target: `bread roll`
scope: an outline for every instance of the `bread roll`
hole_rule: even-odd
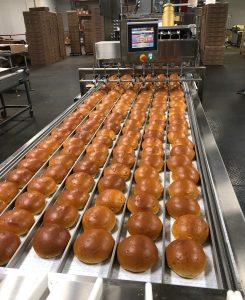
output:
[[[61,165],[67,170],[69,170],[72,166],[74,162],[74,158],[72,156],[65,154],[55,154],[49,161],[49,166],[57,165]]]
[[[49,156],[50,155],[48,150],[45,149],[35,148],[31,150],[26,154],[27,155],[24,157],[28,158],[37,159],[43,162],[47,160]]]
[[[12,209],[14,210],[5,211],[0,217],[0,230],[12,232],[19,235],[23,235],[28,232],[28,231],[32,226],[34,224],[35,220],[32,214],[29,212],[23,209],[17,208]]]
[[[118,153],[114,155],[113,154],[112,164],[118,163],[121,164],[128,166],[130,168],[132,168],[135,162],[135,156],[131,154],[125,153]]]
[[[191,140],[190,140],[186,137],[182,138],[178,138],[174,140],[173,147],[179,145],[186,145],[192,148],[194,148],[194,145]]]
[[[189,238],[194,240],[198,243],[201,244],[205,243],[208,237],[209,233],[209,229],[208,225],[203,218],[190,214],[186,214],[188,215],[183,215],[177,218],[172,227],[172,232],[176,239],[189,239]]]
[[[105,206],[98,206],[98,205],[88,209],[84,214],[82,221],[83,226],[84,230],[92,229],[97,228],[101,228],[106,230],[110,233],[114,227],[116,223],[116,219],[115,214],[112,212],[113,211]]]
[[[119,212],[122,208],[126,200],[124,195],[121,191],[114,189],[107,189],[103,191],[97,196],[95,203],[95,205],[104,206],[108,207],[109,208],[115,213]]]
[[[75,173],[80,172],[84,172],[88,174],[93,176],[97,174],[98,173],[100,168],[99,164],[95,161],[89,160],[90,159],[83,158],[82,160],[76,163],[73,169],[74,174]]]
[[[79,172],[77,173],[71,174],[71,175],[67,177],[65,185],[66,189],[69,190],[76,188],[79,189],[84,192],[90,192],[94,185],[94,180],[92,176],[84,172]]]
[[[37,170],[41,168],[42,164],[43,164],[42,161],[39,160],[35,158],[26,158],[24,159],[23,159],[18,163],[17,168],[25,168],[29,170],[33,173],[37,171]]]
[[[56,182],[50,177],[45,176],[41,176],[35,178],[28,184],[27,189],[28,192],[36,191],[42,193],[40,194],[45,194],[43,195],[48,196],[54,193],[56,189]]]
[[[43,176],[47,177],[51,177],[57,184],[61,182],[65,177],[67,173],[67,170],[61,165],[52,165],[54,166],[49,166],[45,171],[44,169]]]
[[[106,136],[97,136],[93,139],[92,144],[102,144],[108,147],[111,147],[113,142],[113,141],[110,137]]]
[[[160,180],[153,178],[146,178],[139,180],[136,184],[134,188],[134,194],[144,193],[148,193],[153,195],[154,196],[158,199],[161,197],[163,191],[163,187],[160,181]]]
[[[128,219],[127,226],[128,232],[132,235],[142,234],[147,236],[151,238],[153,240],[157,239],[160,234],[162,230],[162,223],[158,217],[150,211],[141,211],[134,214]]]
[[[134,178],[136,182],[136,183],[142,179],[147,178],[152,178],[159,179],[159,175],[155,168],[149,165],[143,165],[141,166],[135,170],[134,174]]]
[[[8,262],[14,254],[18,248],[21,243],[20,238],[16,234],[11,232],[5,231],[0,230],[0,266],[2,266],[8,263]]]
[[[3,202],[5,201],[0,200],[0,213],[6,208],[7,204],[8,203]]]
[[[150,238],[144,235],[133,235],[126,238],[121,241],[118,246],[117,251],[117,256],[119,263],[121,267],[129,271],[134,272],[143,272],[151,268],[156,265],[158,258],[158,251],[156,246]]]
[[[58,140],[55,138],[50,136],[48,137],[39,143],[37,144],[37,148],[42,149],[43,149],[47,150],[49,154],[53,153],[59,146],[60,144]]]
[[[104,229],[89,229],[79,235],[76,239],[73,247],[75,256],[81,261],[88,264],[93,264],[100,263],[106,260],[110,255],[113,249],[115,243],[113,238],[110,233],[109,233]]]
[[[15,203],[15,207],[18,208],[24,209],[28,211],[33,214],[38,214],[44,209],[45,205],[45,195],[42,194],[36,191],[31,191],[33,192],[25,192],[19,195],[16,199]]]
[[[56,201],[57,204],[68,204],[73,206],[78,209],[79,209],[83,208],[86,204],[89,197],[89,194],[78,189],[74,188],[75,189],[67,190],[63,190],[59,195]]]
[[[1,182],[0,183],[0,200],[4,201],[5,203],[9,203],[15,196],[18,193],[19,189],[17,184],[9,181],[3,181]]]
[[[126,186],[125,182],[123,178],[117,175],[111,174],[113,175],[108,175],[104,176],[99,180],[98,185],[98,189],[100,193],[104,191],[104,190],[111,189],[115,189],[120,191],[124,191],[126,187]]]
[[[188,195],[184,195],[180,196],[179,194],[168,199],[167,204],[166,202],[166,207],[169,214],[171,216],[174,218],[177,218],[183,215],[191,214],[194,215],[199,216],[200,214],[200,207],[197,201],[190,196]]]
[[[183,166],[177,167],[172,170],[172,172],[171,176],[173,180],[186,179],[192,180],[195,184],[196,183],[199,181],[199,173],[193,166],[189,165],[187,166]]]
[[[177,239],[170,243],[166,248],[166,258],[168,266],[176,273],[180,276],[187,278],[194,278],[196,277],[205,270],[207,260],[204,252],[202,246],[197,243],[191,239]]]
[[[149,211],[155,214],[157,214],[160,208],[160,205],[158,200],[152,194],[144,193],[140,193],[135,195],[130,196],[127,203],[127,207],[129,211],[133,214],[142,211]]]
[[[73,160],[77,159],[78,157],[81,153],[83,149],[79,146],[75,145],[68,145],[70,146],[66,146],[61,150],[60,154],[67,155],[71,155],[69,156],[73,157]]]
[[[106,153],[102,153],[98,150],[94,150],[93,152],[87,153],[84,157],[85,160],[89,160],[95,162],[101,167],[103,166],[107,158],[108,154]]]
[[[184,145],[177,145],[172,148],[170,152],[170,156],[173,155],[181,155],[181,154],[185,155],[191,160],[193,160],[195,156],[195,151],[191,147]]]
[[[182,179],[184,180],[177,180],[175,181],[171,184],[170,185],[168,189],[168,194],[169,192],[170,197],[178,195],[180,196],[187,195],[193,197],[193,199],[197,199],[199,195],[199,191],[197,187],[193,181],[186,179]]]
[[[17,184],[19,188],[21,188],[26,184],[27,184],[32,177],[33,175],[33,173],[29,170],[25,168],[16,168],[18,169],[14,169],[8,173],[6,177],[7,181],[13,182],[13,183]]]
[[[185,166],[191,166],[192,163],[188,156],[181,154],[179,155],[173,155],[169,157],[167,161],[167,165],[169,169],[171,171],[178,167]]]
[[[70,239],[70,235],[69,231],[65,228],[59,225],[55,224],[46,224],[37,230],[33,236],[32,245],[37,255],[43,258],[50,258],[58,256],[62,254],[66,247]]]
[[[121,177],[126,181],[129,177],[131,173],[129,167],[123,164],[117,163],[113,163],[109,165],[109,166],[105,168],[104,173],[105,177],[107,175],[117,175]]]
[[[160,172],[162,169],[164,165],[164,161],[162,157],[158,155],[145,155],[147,156],[143,156],[140,161],[139,164],[140,167],[145,165],[150,166],[151,166],[156,169],[157,172]]]

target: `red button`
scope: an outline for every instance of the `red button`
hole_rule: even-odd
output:
[[[146,62],[147,60],[147,56],[145,54],[141,54],[139,57],[139,60],[142,62]]]

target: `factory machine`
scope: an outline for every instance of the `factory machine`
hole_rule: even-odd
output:
[[[103,126],[107,117],[114,108],[116,101],[103,120],[99,122],[93,136],[88,139],[84,148],[67,172],[67,176],[58,184],[57,189],[53,195],[49,196],[44,211],[35,217],[35,223],[27,234],[22,237],[20,246],[6,265],[0,268],[0,278],[1,282],[0,299],[146,299],[204,299],[209,300],[242,299],[245,288],[245,242],[244,238],[245,224],[243,215],[215,141],[207,122],[201,102],[204,68],[198,65],[198,42],[194,34],[194,25],[160,26],[157,17],[143,17],[139,15],[124,15],[122,12],[120,24],[120,42],[103,42],[96,44],[96,65],[90,68],[79,68],[82,96],[76,97],[76,102],[8,159],[0,167],[0,175],[2,180],[19,162],[31,150],[44,140],[84,103],[94,92],[109,86],[119,90],[123,86],[140,86],[137,93],[148,88],[156,92],[160,85],[170,96],[176,85],[183,91],[187,107],[185,116],[189,125],[188,138],[194,143],[196,156],[193,162],[200,174],[199,195],[198,201],[201,208],[201,214],[207,221],[210,232],[209,239],[204,245],[207,261],[205,269],[199,276],[191,279],[180,277],[168,267],[165,258],[166,247],[174,238],[170,229],[174,221],[166,212],[165,206],[168,196],[168,188],[171,183],[170,171],[165,164],[159,174],[164,188],[163,194],[159,200],[160,206],[159,218],[163,221],[163,229],[161,235],[156,241],[159,256],[157,265],[141,274],[127,271],[120,266],[116,257],[116,251],[118,244],[127,234],[125,223],[129,216],[125,203],[121,212],[116,215],[117,227],[112,233],[115,243],[111,256],[102,263],[91,265],[80,262],[73,254],[72,245],[77,236],[81,231],[83,214],[91,207],[98,193],[97,185],[111,161],[116,146],[123,133],[124,124],[129,118],[135,99],[124,117],[105,161],[94,178],[95,183],[85,207],[79,211],[78,223],[70,229],[71,238],[62,255],[47,260],[38,256],[33,249],[31,242],[33,236],[41,224],[44,213],[55,201],[64,188],[66,177],[71,174],[74,165],[84,157],[87,147]],[[153,97],[147,108],[145,121],[140,130],[140,137],[135,149],[135,159],[130,176],[126,183],[125,197],[127,201],[131,192],[135,185],[133,174],[138,165],[144,134],[150,114]],[[169,114],[169,96],[167,96],[166,125],[163,139],[164,161],[168,160],[171,147],[168,136]],[[53,156],[62,150],[62,143],[33,175],[34,179],[44,172]],[[95,110],[95,105],[85,114],[83,118],[62,142],[64,142],[75,134],[78,127],[89,119],[90,114]],[[175,38],[163,39],[162,35],[175,31]],[[16,197],[5,208],[4,212],[13,208]],[[22,187],[19,193],[25,191],[30,181]],[[85,93],[87,83],[94,85]]]

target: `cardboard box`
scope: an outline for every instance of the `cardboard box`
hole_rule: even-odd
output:
[[[201,60],[204,65],[223,65],[224,63],[224,58],[225,46],[205,46],[205,47],[201,52]]]
[[[3,51],[10,51],[11,53],[15,53],[28,52],[28,46],[27,48],[25,44],[0,44],[0,50]]]

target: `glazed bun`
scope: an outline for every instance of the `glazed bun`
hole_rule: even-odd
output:
[[[73,145],[75,146],[79,146],[81,150],[84,146],[84,142],[80,139],[75,137],[72,137],[64,141],[63,145],[64,147],[68,147]]]
[[[47,177],[51,177],[57,184],[61,182],[65,177],[67,173],[67,170],[61,165],[52,165],[54,166],[49,166],[45,171],[44,169],[43,176]]]
[[[135,195],[130,196],[127,203],[127,207],[129,211],[133,214],[139,212],[145,211],[149,211],[155,214],[157,214],[160,208],[160,206],[159,202],[152,194],[144,193],[140,193]]]
[[[160,140],[156,138],[148,138],[144,139],[144,140],[142,144],[142,148],[144,149],[148,147],[157,147],[162,148],[163,146],[163,142]]]
[[[143,272],[155,266],[158,260],[158,251],[156,246],[152,240],[148,236],[142,235],[133,235],[126,238],[121,241],[118,246],[117,251],[117,256],[120,266],[125,269],[132,272]]]
[[[47,150],[49,154],[53,153],[59,146],[60,144],[58,140],[55,138],[50,136],[48,137],[42,141],[37,145],[37,148],[42,149],[43,149]]]
[[[33,214],[38,214],[42,211],[45,206],[45,195],[42,194],[36,191],[31,191],[33,192],[25,192],[19,195],[16,199],[15,203],[15,207],[18,208],[24,209],[28,211]]]
[[[89,160],[95,162],[100,166],[98,167],[102,167],[104,164],[107,158],[108,154],[106,153],[102,153],[98,150],[95,150],[95,151],[88,153],[84,156],[84,160]]]
[[[95,203],[96,206],[105,206],[112,210],[115,213],[119,212],[122,208],[126,200],[124,195],[121,191],[114,189],[109,189],[102,191],[97,197]]]
[[[31,150],[26,154],[25,158],[37,159],[43,162],[47,160],[49,156],[50,155],[48,150],[45,149],[35,148]]]
[[[125,182],[123,178],[117,175],[113,174],[111,175],[106,175],[101,178],[98,183],[98,189],[100,193],[104,191],[104,190],[111,189],[115,189],[120,191],[124,191],[126,187],[126,186]]]
[[[168,199],[167,204],[166,202],[166,207],[169,214],[171,216],[174,218],[177,218],[183,215],[190,214],[198,216],[200,215],[200,207],[197,201],[190,196],[188,195],[184,195],[180,196],[179,194]]]
[[[64,147],[60,152],[60,154],[66,155],[70,155],[73,159],[74,160],[78,158],[78,157],[81,153],[83,149],[80,147],[76,145],[71,145]]]
[[[76,188],[79,189],[84,192],[90,192],[94,185],[94,180],[92,176],[84,172],[77,172],[79,173],[75,173],[67,177],[65,185],[66,189],[69,190]]]
[[[12,182],[6,181],[2,181],[4,182],[0,182],[0,200],[1,200],[6,203],[9,203],[15,196],[18,193],[19,189],[17,184]]]
[[[79,235],[76,239],[73,247],[75,256],[81,261],[88,264],[93,264],[100,263],[106,260],[110,255],[113,249],[115,243],[113,238],[110,233],[104,229],[89,229]]]
[[[129,167],[129,169],[130,167],[131,169],[135,162],[135,156],[131,154],[125,153],[118,153],[115,155],[113,155],[112,164],[117,163],[125,165]]]
[[[209,229],[208,225],[204,219],[198,216],[197,216],[190,214],[186,214],[188,215],[183,215],[177,218],[172,227],[172,232],[175,238],[178,239],[191,239],[195,240],[198,244],[202,244],[205,243],[208,237],[209,233]]]
[[[139,163],[139,166],[145,166],[143,165],[151,166],[156,169],[157,172],[160,172],[162,169],[164,165],[164,161],[162,157],[158,155],[148,155],[143,157],[142,157]]]
[[[161,197],[163,191],[163,187],[160,181],[160,180],[153,178],[146,178],[139,180],[136,184],[134,190],[134,194],[147,193],[151,194],[158,199]]]
[[[20,238],[16,234],[11,232],[5,231],[0,230],[0,266],[2,266],[8,263],[8,262],[14,254],[21,243]]]
[[[40,194],[45,194],[43,195],[48,196],[54,193],[56,189],[56,182],[50,177],[42,176],[34,178],[28,185],[27,188],[28,193],[29,192],[36,191],[42,193]]]
[[[141,166],[135,170],[134,174],[134,178],[136,183],[142,179],[147,178],[152,178],[159,179],[159,175],[155,168],[149,165],[143,165]]]
[[[33,236],[32,245],[37,255],[43,258],[50,258],[58,256],[63,253],[71,237],[69,231],[65,228],[56,224],[46,224],[37,230]]]
[[[0,200],[0,213],[6,208],[7,204],[8,203],[3,202],[5,201]]]
[[[31,228],[35,221],[34,216],[29,212],[23,209],[17,208],[12,209],[14,210],[10,210],[3,213],[0,217],[0,230],[12,232],[19,235],[23,235],[28,232],[30,228]]]
[[[135,235],[140,234],[145,235],[149,237],[153,240],[157,239],[161,232],[162,228],[162,223],[158,217],[156,215],[149,211],[141,211],[134,214],[128,219],[127,226],[128,231],[131,235]]]
[[[59,195],[56,201],[57,204],[68,204],[73,206],[78,209],[79,209],[83,208],[86,204],[88,200],[89,196],[89,194],[78,189],[74,188],[75,189],[67,190],[63,190]]]
[[[49,161],[49,166],[57,165],[61,165],[67,170],[69,170],[72,166],[74,162],[74,158],[70,155],[64,154],[55,154]]]
[[[193,278],[197,277],[200,273],[204,271],[207,261],[205,253],[203,250],[202,246],[197,243],[191,239],[177,239],[170,243],[166,248],[166,258],[168,266],[176,273],[180,276],[187,278]]]
[[[29,170],[25,168],[18,168],[9,172],[6,177],[7,181],[15,183],[20,188],[21,188],[26,184],[27,184],[32,177],[33,173]]]
[[[110,233],[114,227],[116,223],[116,218],[114,213],[110,209],[105,206],[95,206],[90,208],[84,213],[82,222],[84,230],[92,229],[97,228],[101,228],[106,230]]]
[[[61,204],[55,203],[56,204],[52,206],[47,209],[44,215],[43,219],[43,223],[44,225],[49,224],[57,224],[63,227],[68,228],[73,226],[76,222],[78,218],[78,210],[72,205],[67,204],[65,203]]]
[[[171,175],[173,180],[186,179],[192,180],[195,184],[196,183],[199,181],[199,173],[193,166],[189,165],[187,166],[181,166],[173,169],[172,171],[172,175]]]
[[[179,155],[173,155],[168,158],[167,163],[168,168],[172,171],[173,170],[178,167],[183,166],[191,166],[192,162],[191,161],[186,155],[181,154]]]
[[[99,130],[96,135],[96,137],[103,136],[107,136],[113,140],[115,139],[115,132],[113,130],[104,128],[104,129]]]
[[[110,137],[106,136],[97,136],[93,139],[92,144],[102,144],[108,147],[111,147],[113,143],[113,141]]]
[[[93,176],[97,174],[99,171],[100,167],[98,163],[94,161],[92,161],[88,159],[84,159],[76,163],[73,169],[74,174],[75,173],[80,172],[84,172],[88,174]]]
[[[117,163],[113,163],[109,165],[109,166],[105,168],[104,173],[105,176],[110,175],[117,175],[121,177],[126,181],[129,177],[131,173],[129,167],[123,164]]]
[[[164,156],[164,152],[162,146],[161,148],[156,146],[151,146],[153,147],[149,147],[143,148],[145,149],[140,152],[140,156],[142,157],[150,155],[157,155],[162,157]]]
[[[39,160],[35,158],[26,158],[22,160],[18,163],[17,168],[25,168],[29,170],[33,173],[37,171],[37,170],[41,168],[42,164],[43,164],[42,161]]]
[[[195,151],[191,147],[184,145],[177,145],[172,148],[170,152],[170,156],[177,155],[181,155],[179,154],[185,155],[191,160],[193,160],[195,156]]]
[[[184,138],[187,137],[187,134],[183,132],[169,132],[167,136],[168,138],[169,143],[171,144],[175,144],[175,141],[180,138]]]
[[[185,145],[191,148],[194,148],[194,145],[191,140],[190,140],[186,137],[182,138],[179,138],[175,139],[174,144],[173,142],[173,147],[179,145]]]
[[[169,192],[170,197],[177,195],[181,196],[183,195],[187,195],[191,197],[193,197],[193,199],[197,199],[199,195],[199,191],[197,187],[193,181],[186,179],[182,179],[184,180],[177,180],[175,181],[171,184],[170,185],[168,189],[168,194]]]

